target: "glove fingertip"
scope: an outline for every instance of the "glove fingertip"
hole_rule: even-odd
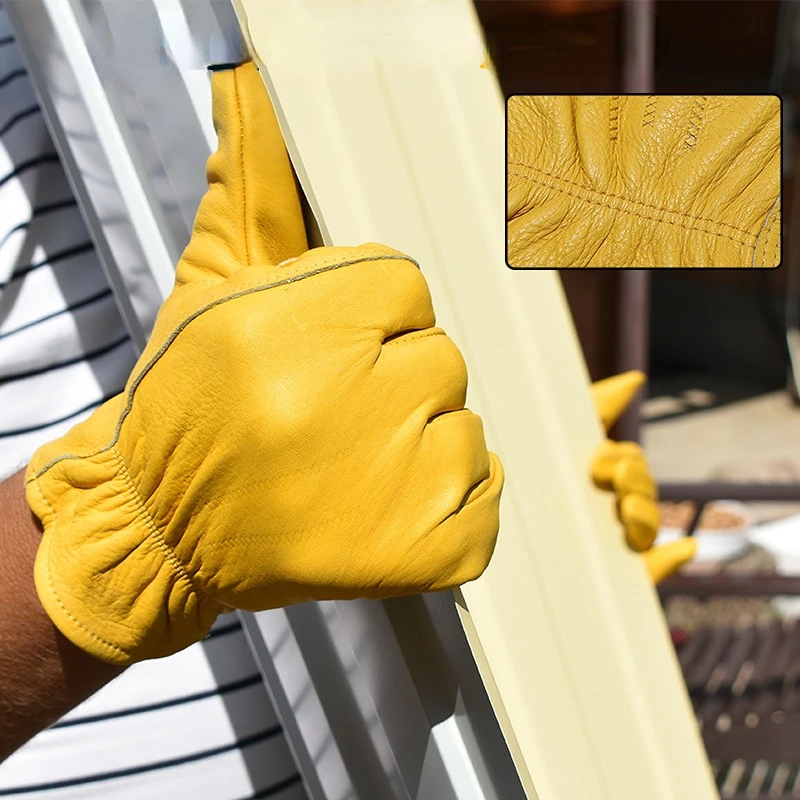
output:
[[[600,419],[606,430],[610,428],[628,407],[636,394],[646,382],[646,376],[642,371],[633,370],[592,383],[591,389],[593,397]]]
[[[679,540],[646,552],[643,556],[648,573],[653,583],[657,584],[674,574],[685,564],[693,558],[697,549],[697,541],[692,537],[685,537]]]

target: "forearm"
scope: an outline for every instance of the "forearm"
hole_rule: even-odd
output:
[[[33,566],[41,534],[41,527],[27,504],[23,484],[24,470],[0,483],[0,762],[31,737],[51,724],[121,672],[121,668],[103,663],[77,648],[60,633],[43,610],[34,587]]]

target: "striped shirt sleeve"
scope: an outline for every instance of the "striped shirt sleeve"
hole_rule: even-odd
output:
[[[135,665],[14,754],[0,766],[0,798],[139,800],[146,798],[190,797],[194,800],[243,800],[248,797],[305,800],[306,794],[279,723],[236,615],[221,617],[206,640],[171,657]],[[0,7],[0,478],[23,466],[38,446],[59,436],[121,390],[135,362],[135,352],[49,136],[9,26]]]

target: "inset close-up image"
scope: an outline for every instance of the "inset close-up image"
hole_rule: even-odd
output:
[[[775,268],[781,263],[781,99],[774,95],[593,95],[514,95],[507,100],[507,265],[514,269],[563,268]]]

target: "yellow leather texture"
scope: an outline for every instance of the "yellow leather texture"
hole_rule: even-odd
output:
[[[777,96],[512,96],[507,102],[507,263],[514,268],[777,267],[781,261],[780,186],[781,179],[780,100]]]
[[[209,188],[197,215],[192,239],[177,267],[175,289],[161,308],[149,343],[122,393],[58,440],[38,449],[26,472],[26,497],[45,528],[35,567],[36,588],[47,612],[68,639],[102,660],[120,664],[171,654],[204,636],[220,611],[237,608],[254,611],[317,599],[380,598],[454,587],[479,576],[488,564],[496,540],[503,475],[499,459],[487,451],[480,418],[464,408],[468,374],[459,350],[436,324],[429,291],[419,267],[410,257],[379,244],[307,250],[297,188],[275,117],[256,67],[249,64],[212,75],[218,150],[208,161]]]
[[[696,551],[696,539],[688,537],[665,546],[653,547],[660,525],[660,515],[657,486],[651,474],[645,453],[639,445],[633,442],[620,442],[605,440],[595,453],[590,468],[592,480],[601,489],[614,492],[617,500],[618,515],[623,527],[627,544],[635,551],[642,552],[652,582],[657,583],[672,574],[693,557]],[[592,388],[594,402],[603,425],[608,430],[625,410],[646,379],[642,372],[632,371],[593,383]]]

